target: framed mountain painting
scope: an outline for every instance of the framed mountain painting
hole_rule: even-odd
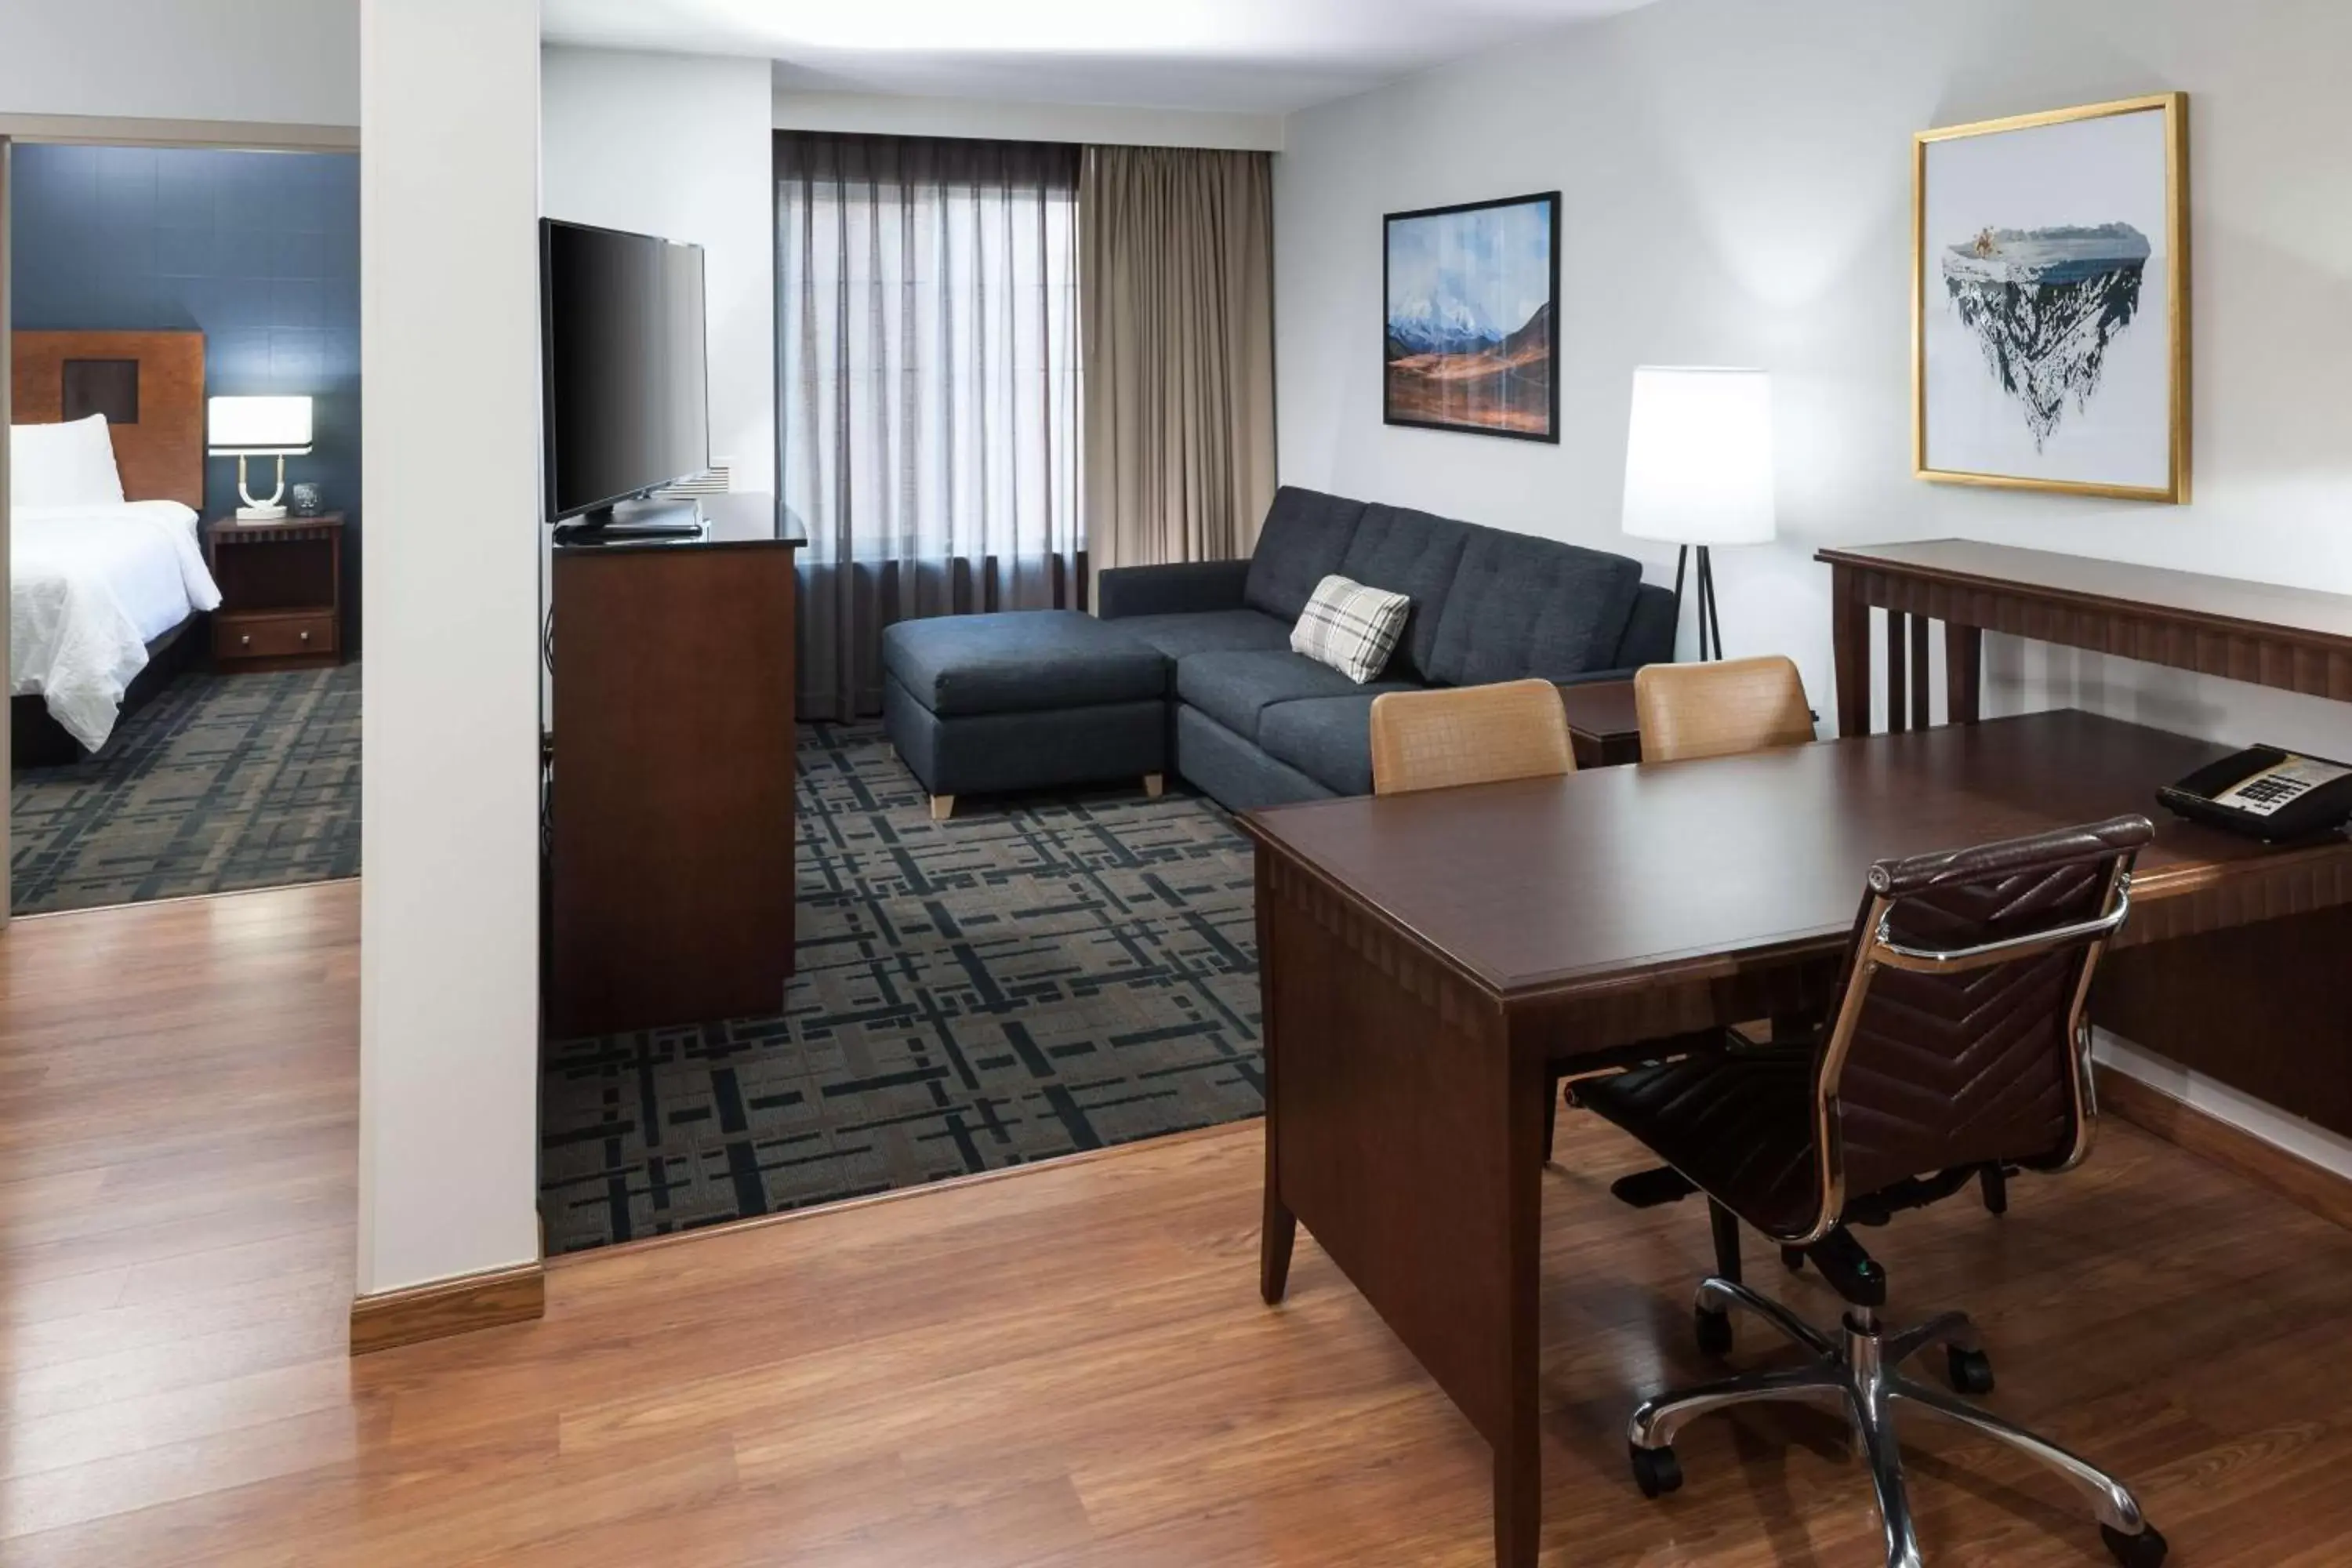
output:
[[[1558,442],[1559,398],[1555,373],[1559,287],[1559,193],[1554,193],[1388,215],[1385,220],[1383,407],[1386,423]]]
[[[2190,362],[2185,93],[2167,94],[1922,132],[1916,137],[1913,330],[1915,470],[1920,479],[2183,503],[2189,493]]]

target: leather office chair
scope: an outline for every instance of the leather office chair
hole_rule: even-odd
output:
[[[1572,746],[1559,692],[1549,680],[1527,679],[1489,685],[1385,693],[1370,708],[1370,731],[1374,794],[1382,795],[1565,774],[1575,770]]]
[[[1637,670],[1633,682],[1643,762],[1672,762],[1810,743],[1817,735],[1800,673],[1793,662],[1781,655],[1693,664],[1653,664]]]
[[[2071,1454],[1899,1369],[1916,1352],[1941,1345],[1958,1393],[1989,1392],[1991,1369],[1969,1319],[1951,1312],[1896,1334],[1880,1325],[1887,1279],[1849,1230],[1953,1194],[1988,1165],[2070,1171],[2088,1154],[2095,1114],[2085,1006],[2100,953],[2128,912],[2131,865],[2153,829],[2136,816],[1965,850],[1874,865],[1842,977],[1811,1041],[1798,1048],[1706,1053],[1579,1085],[1577,1100],[1654,1149],[1711,1206],[1801,1252],[1849,1303],[1839,1335],[1825,1333],[1731,1278],[1710,1276],[1697,1290],[1696,1319],[1703,1348],[1728,1349],[1730,1307],[1751,1313],[1819,1358],[1801,1370],[1748,1374],[1653,1398],[1637,1407],[1628,1429],[1636,1484],[1654,1498],[1682,1483],[1671,1441],[1691,1417],[1738,1404],[1832,1398],[1845,1405],[1876,1486],[1890,1568],[1920,1568],[1893,1419],[1896,1403],[1956,1422],[2018,1449],[2087,1492],[2111,1553],[2127,1568],[2157,1568],[2167,1548],[2126,1486]]]

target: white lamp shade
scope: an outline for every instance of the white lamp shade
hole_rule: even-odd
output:
[[[1641,367],[1634,374],[1622,512],[1622,531],[1631,536],[1687,545],[1735,545],[1769,542],[1776,532],[1769,374],[1753,369]]]
[[[215,454],[308,454],[312,445],[312,398],[307,395],[273,395],[269,396],[215,396],[208,399],[209,448]]]

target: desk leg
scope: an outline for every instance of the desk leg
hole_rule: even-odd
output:
[[[1972,724],[1979,721],[1981,699],[1982,629],[1947,622],[1946,630],[1948,720],[1954,724]]]
[[[1273,1165],[1273,1140],[1269,1135],[1266,1180],[1262,1224],[1260,1265],[1262,1299],[1269,1306],[1278,1305],[1285,1300],[1297,1233],[1297,1219],[1277,1196],[1277,1185]]]
[[[1552,1079],[1541,1052],[1512,1042],[1506,1016],[1490,996],[1397,935],[1369,910],[1261,846],[1256,865],[1267,1095],[1268,1186],[1261,1255],[1261,1291],[1278,1294],[1294,1223],[1302,1225],[1493,1447],[1496,1559],[1501,1568],[1533,1568],[1540,1533],[1541,1480],[1538,1421],[1538,1304],[1543,1117]]]
[[[1297,1231],[1297,1217],[1282,1202],[1276,1155],[1278,1142],[1275,1135],[1276,1053],[1272,1049],[1271,1008],[1265,1008],[1266,1021],[1262,1026],[1267,1042],[1263,1066],[1266,1092],[1268,1120],[1265,1147],[1265,1171],[1260,1256],[1261,1299],[1269,1306],[1279,1305],[1286,1296]],[[1277,955],[1269,900],[1263,895],[1267,857],[1263,849],[1257,854],[1260,893],[1255,905],[1255,923],[1262,995],[1272,994]]]
[[[1911,726],[1907,704],[1910,683],[1907,674],[1907,654],[1906,615],[1890,609],[1885,615],[1886,697],[1887,729],[1890,733],[1902,733]],[[1923,712],[1919,728],[1927,727]]]
[[[1872,667],[1869,643],[1870,606],[1862,597],[1854,569],[1843,565],[1832,565],[1832,618],[1833,657],[1839,734],[1843,738],[1858,738],[1869,734],[1872,712]]]

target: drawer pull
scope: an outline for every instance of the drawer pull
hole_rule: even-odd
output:
[[[305,629],[299,632],[299,636],[301,642],[307,643],[310,639],[311,635],[309,630]]]
[[[240,646],[249,647],[251,643],[251,637],[249,634],[245,634],[240,636]]]

